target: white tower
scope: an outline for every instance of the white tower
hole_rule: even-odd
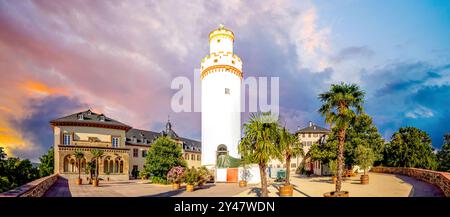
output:
[[[241,59],[233,53],[234,33],[230,30],[221,25],[218,29],[213,30],[209,35],[210,54],[203,58],[201,62],[201,86],[202,96],[201,100],[202,124],[202,165],[209,167],[215,166],[218,153],[227,153],[233,157],[239,157],[238,150],[238,144],[240,140],[241,132],[241,119],[240,115],[241,103],[241,84],[243,76]]]

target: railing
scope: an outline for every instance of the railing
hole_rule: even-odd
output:
[[[446,197],[450,197],[450,173],[423,169],[413,168],[390,167],[373,167],[370,172],[383,173],[400,174],[412,177],[429,183],[434,185],[438,187],[442,190]]]
[[[54,174],[49,176],[38,179],[23,185],[15,189],[2,193],[0,193],[0,197],[42,197],[49,188],[56,182],[58,178],[58,174]]]

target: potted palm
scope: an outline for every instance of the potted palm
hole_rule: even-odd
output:
[[[319,110],[320,114],[325,117],[326,122],[333,126],[337,132],[336,136],[338,141],[337,148],[337,178],[334,192],[329,192],[324,194],[325,197],[348,197],[349,193],[348,191],[342,191],[341,187],[342,185],[343,170],[344,164],[344,152],[346,132],[351,122],[355,119],[356,115],[362,113],[363,109],[362,105],[364,100],[365,93],[355,84],[348,84],[343,83],[339,84],[332,84],[330,90],[319,95],[319,98],[323,103]]]
[[[261,197],[268,197],[267,170],[268,161],[274,158],[279,158],[280,154],[278,146],[276,142],[278,135],[279,125],[277,116],[273,115],[269,112],[251,114],[249,122],[244,124],[244,136],[240,141],[238,150],[241,155],[246,156],[252,163],[256,163],[258,166],[260,171],[261,187]]]
[[[75,151],[75,153],[74,154],[77,161],[78,169],[78,178],[76,179],[76,183],[77,185],[81,185],[82,184],[81,173],[81,159],[85,157],[84,156],[83,152],[79,151]]]
[[[285,128],[279,130],[279,146],[282,158],[285,158],[279,161],[285,161],[286,165],[286,171],[285,182],[284,186],[280,186],[279,192],[280,196],[293,196],[293,187],[290,183],[291,158],[294,158],[300,155],[304,156],[303,148],[302,150],[299,140],[296,136],[292,134]]]
[[[93,173],[95,170],[95,166],[93,162],[91,162],[93,161],[89,162],[86,164],[86,168],[85,173],[89,175],[89,176],[86,177],[87,180],[89,184],[92,184],[92,177]]]
[[[185,171],[184,167],[179,166],[175,166],[177,167],[174,167],[170,170],[169,171],[167,175],[167,180],[172,183],[173,189],[176,190],[180,189],[180,184],[183,178],[184,173]]]
[[[364,146],[362,145],[358,145],[355,149],[356,161],[355,163],[361,168],[364,170],[364,174],[360,176],[361,184],[369,184],[369,175],[367,174],[367,170],[372,166],[375,160],[375,156],[373,150],[369,147]]]
[[[199,175],[197,170],[193,167],[191,168],[186,170],[184,174],[184,181],[186,184],[186,190],[187,192],[191,192],[194,191],[194,186],[199,180]]]
[[[95,178],[96,179],[92,180],[92,184],[94,187],[98,187],[99,183],[99,164],[100,160],[104,153],[104,151],[102,150],[96,149],[92,149],[94,150],[91,150],[92,157],[96,160],[95,163]]]

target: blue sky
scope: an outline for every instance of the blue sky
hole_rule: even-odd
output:
[[[222,23],[236,34],[235,51],[244,61],[244,76],[280,76],[280,112],[292,132],[311,121],[325,125],[317,110],[320,105],[316,95],[327,90],[332,83],[345,82],[358,83],[366,93],[365,110],[373,119],[384,138],[388,139],[401,126],[414,126],[426,131],[431,137],[436,148],[441,147],[443,134],[450,131],[450,1],[421,1],[417,0],[375,1],[344,0],[296,1],[285,0],[271,1],[145,1],[27,1],[0,1],[0,84],[3,88],[0,92],[0,146],[6,147],[8,154],[35,160],[52,145],[50,119],[91,108],[137,128],[161,131],[169,114],[177,134],[200,140],[200,113],[173,113],[169,106],[174,90],[169,89],[172,79],[178,76],[192,77],[193,69],[199,67],[200,61],[208,52],[208,33]],[[249,117],[243,114],[244,121]]]

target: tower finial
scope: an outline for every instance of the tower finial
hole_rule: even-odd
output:
[[[166,124],[166,132],[167,134],[170,130],[171,131],[170,114],[169,116],[168,114],[168,120]]]
[[[224,25],[223,24],[219,24],[219,29],[223,29],[224,27]]]

